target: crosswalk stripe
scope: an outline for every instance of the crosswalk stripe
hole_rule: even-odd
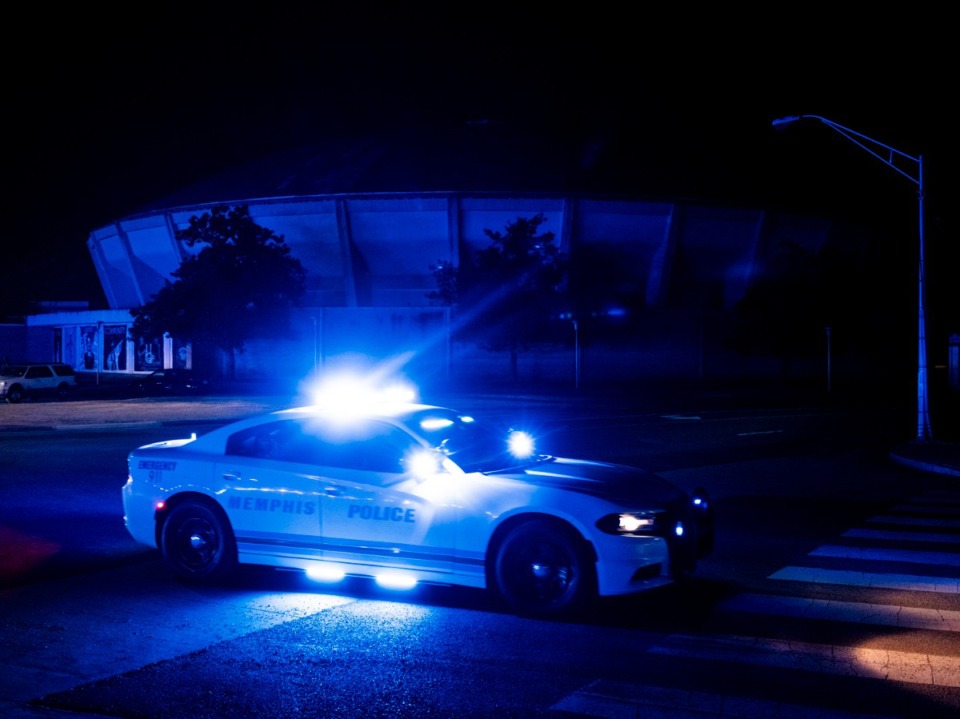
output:
[[[923,514],[939,514],[952,516],[960,514],[960,507],[946,506],[935,504],[930,505],[910,504],[893,506],[891,511],[899,512]]]
[[[683,635],[671,635],[665,643],[651,647],[649,653],[727,662],[734,661],[754,665],[762,665],[776,668],[852,677],[876,678],[891,681],[947,687],[960,687],[960,657],[947,656],[860,647],[850,647],[783,640],[736,636],[702,637]]]
[[[960,657],[896,651],[869,647],[827,645],[759,637],[672,635],[647,653],[718,662],[738,662],[754,666],[954,688],[960,687]],[[599,680],[564,698],[551,708],[578,714],[613,719],[639,717],[675,717],[686,719],[709,717],[810,717],[810,707],[708,693]],[[921,630],[960,633],[960,611],[929,608],[748,593],[732,596],[715,607],[720,611]],[[884,524],[906,528],[899,531],[857,527],[843,533],[844,539],[856,539],[959,544],[960,534],[917,531],[913,528],[960,529],[960,519],[947,518],[959,513],[960,493],[945,493],[923,496],[866,521],[868,525]],[[960,578],[787,566],[770,575],[770,579],[872,588],[960,594]],[[831,545],[822,545],[808,556],[865,561],[897,562],[929,566],[960,567],[960,553]],[[830,711],[829,716],[844,719],[867,716]],[[913,513],[910,517],[895,512]]]
[[[826,584],[913,591],[921,591],[951,594],[960,594],[960,578],[930,577],[900,574],[873,573],[848,570],[832,570],[828,569],[787,566],[770,575],[770,579]]]
[[[552,706],[552,710],[605,719],[706,719],[713,717],[737,718],[746,717],[789,719],[810,719],[815,716],[833,719],[888,719],[879,715],[856,714],[834,710],[814,714],[808,706],[721,694],[605,680],[598,680],[567,696]]]
[[[936,504],[950,506],[960,506],[960,493],[952,492],[926,492],[911,499],[909,504]]]
[[[880,515],[867,519],[867,523],[880,524],[904,525],[917,526],[950,528],[960,530],[960,520],[951,519],[933,518],[910,517],[899,515]]]
[[[810,552],[810,556],[827,557],[862,560],[895,562],[942,566],[960,567],[960,553],[919,551],[888,548],[870,548],[828,545],[824,545]]]
[[[730,597],[719,604],[716,608],[727,611],[794,617],[813,620],[823,620],[924,630],[944,631],[960,633],[960,611],[855,602],[848,602],[787,596],[767,595],[749,592]]]
[[[853,529],[845,532],[841,535],[846,538],[878,539],[895,541],[928,542],[951,544],[955,543],[960,544],[960,534],[953,534],[930,532],[922,532],[864,529]]]

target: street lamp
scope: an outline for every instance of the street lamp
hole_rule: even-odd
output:
[[[815,115],[799,115],[774,119],[771,124],[776,128],[804,119],[809,119],[819,121],[869,153],[916,185],[919,205],[918,343],[917,408],[917,440],[929,441],[933,438],[929,415],[927,365],[925,330],[924,273],[924,193],[923,162],[922,155],[912,156],[860,133],[852,130],[823,117]],[[905,164],[909,170],[899,166]]]

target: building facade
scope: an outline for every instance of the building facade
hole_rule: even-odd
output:
[[[524,135],[515,128],[485,123],[443,131],[328,140],[282,153],[198,183],[90,232],[86,243],[107,303],[103,309],[43,307],[29,317],[24,331],[0,327],[5,353],[67,361],[80,372],[143,373],[155,367],[194,366],[224,371],[224,359],[209,347],[192,347],[176,336],[142,343],[129,339],[130,311],[150,300],[194,249],[179,240],[176,231],[217,205],[246,206],[255,222],[281,236],[307,271],[307,290],[288,339],[250,342],[236,361],[238,378],[300,378],[345,358],[363,358],[426,377],[513,379],[509,360],[468,340],[451,338],[451,312],[428,297],[437,287],[432,268],[441,260],[457,265],[464,256],[490,246],[488,231],[500,232],[517,219],[544,216],[540,231],[553,233],[560,251],[576,268],[592,264],[600,282],[631,298],[631,318],[617,321],[591,316],[573,318],[557,331],[560,341],[531,348],[518,363],[523,378],[575,383],[643,376],[711,377],[780,372],[777,360],[734,353],[727,342],[733,310],[786,244],[814,254],[832,243],[857,245],[861,231],[828,219],[734,202],[679,199],[650,194],[650,187],[669,192],[663,168],[647,167],[638,173],[637,156],[535,133]],[[822,356],[808,368],[797,362],[793,371],[810,374],[822,371]]]
[[[307,269],[307,292],[288,341],[252,342],[238,358],[237,377],[302,377],[346,356],[394,363],[418,374],[495,378],[506,369],[506,361],[468,343],[450,343],[447,311],[427,297],[436,287],[432,267],[441,259],[457,264],[461,254],[490,246],[486,230],[500,230],[518,218],[543,214],[541,230],[554,233],[561,252],[574,261],[592,256],[610,257],[623,291],[643,299],[644,317],[614,348],[581,345],[572,326],[568,346],[541,347],[523,359],[526,376],[567,381],[638,373],[697,376],[764,371],[762,361],[732,357],[721,348],[725,320],[763,266],[765,255],[785,241],[816,251],[829,240],[836,227],[826,220],[751,209],[575,194],[453,193],[346,194],[236,199],[232,204],[245,204],[255,222],[283,236],[292,253]],[[177,239],[177,230],[222,201],[165,208],[127,217],[91,231],[87,244],[109,305],[106,310],[55,308],[29,316],[27,324],[29,355],[65,361],[82,373],[141,373],[161,368],[218,362],[207,348],[195,348],[173,336],[139,343],[129,337],[130,309],[148,301],[192,250]]]

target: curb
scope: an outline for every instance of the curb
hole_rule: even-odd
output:
[[[888,456],[896,464],[921,471],[960,478],[960,447],[951,450],[955,453],[954,458],[948,461],[918,457],[915,452],[910,452],[912,456],[897,450],[891,451]]]

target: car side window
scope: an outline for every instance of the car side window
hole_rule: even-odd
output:
[[[40,365],[36,366],[33,366],[29,368],[25,376],[26,379],[31,379],[48,378],[54,376],[52,371],[47,365]]]
[[[228,455],[267,459],[351,470],[396,474],[404,472],[403,459],[416,444],[412,437],[401,430],[388,424],[374,421],[354,424],[346,428],[326,422],[300,422],[287,420],[265,424],[236,433],[228,439],[226,450]]]
[[[304,422],[300,439],[292,449],[302,461],[319,466],[379,473],[398,474],[404,472],[403,459],[415,444],[415,440],[405,432],[387,423],[371,420],[344,425],[334,422],[317,420]]]
[[[279,421],[253,427],[236,433],[227,440],[226,455],[288,461],[297,461],[295,447],[300,434],[300,427],[295,421]]]

